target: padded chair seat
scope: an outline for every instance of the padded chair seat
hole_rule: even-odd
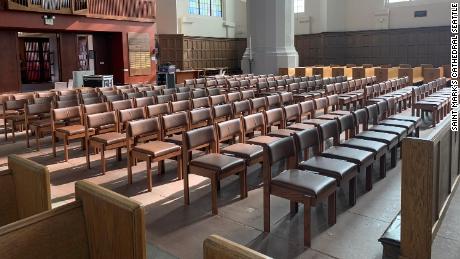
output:
[[[224,155],[220,154],[212,153],[211,154],[207,154],[194,159],[190,161],[190,165],[215,171],[220,173],[226,171],[234,169],[240,166],[245,166],[245,161],[242,159]]]
[[[370,128],[369,127],[369,131],[374,131],[387,133],[391,134],[395,134],[399,136],[400,140],[405,137],[407,136],[407,131],[405,128],[399,127],[390,126],[382,125],[376,125]]]
[[[415,123],[413,122],[407,121],[403,121],[391,119],[386,119],[388,120],[380,121],[379,124],[383,125],[392,126],[401,127],[405,128],[410,134],[415,128]]]
[[[167,142],[173,143],[180,146],[182,145],[182,134],[175,134],[170,137],[166,137],[165,140]]]
[[[371,140],[382,142],[388,144],[390,149],[391,148],[396,145],[398,144],[398,136],[394,134],[390,134],[382,132],[372,131],[364,131],[355,136],[355,138]]]
[[[321,155],[322,156],[337,159],[341,159],[360,165],[366,165],[373,162],[374,158],[374,154],[371,152],[357,149],[353,148],[338,146],[333,146],[324,151]]]
[[[338,115],[345,116],[351,114],[351,112],[350,111],[338,110],[336,111],[332,111],[328,114],[334,115]]]
[[[23,112],[21,112],[17,110],[7,110],[3,113],[0,113],[6,116],[18,115],[22,113]]]
[[[81,125],[69,125],[71,126],[67,126],[61,127],[56,129],[56,131],[63,133],[67,135],[75,135],[85,133],[85,126]]]
[[[348,101],[356,101],[358,100],[358,96],[354,94],[342,94],[338,96],[339,100],[342,99]]]
[[[246,141],[248,145],[249,144],[262,145],[267,145],[276,141],[280,139],[279,137],[265,136],[257,136],[259,137],[252,138]]]
[[[299,169],[306,170],[316,171],[320,173],[336,179],[340,181],[345,178],[352,174],[357,174],[357,165],[343,160],[336,159],[318,156],[316,156],[300,163],[299,165]]]
[[[161,141],[154,141],[150,142],[138,145],[133,148],[133,151],[135,151],[143,153],[150,155],[154,157],[158,157],[172,153],[176,152],[180,150],[180,146],[174,144]]]
[[[422,124],[422,119],[419,117],[414,116],[400,115],[392,115],[394,116],[390,116],[388,119],[404,121],[410,121],[415,123],[415,127],[417,128],[421,126]]]
[[[283,138],[286,137],[290,137],[293,133],[297,132],[295,130],[291,129],[279,129],[271,131],[268,135],[270,136]]]
[[[334,120],[342,116],[338,114],[326,114],[316,117],[316,119],[327,120]]]
[[[288,125],[288,129],[297,130],[304,130],[309,129],[317,127],[316,126],[312,124],[296,123],[294,124],[293,124],[289,126]]]
[[[306,119],[308,120],[303,120],[302,123],[307,124],[316,125],[320,125],[330,122],[330,120],[312,119]]]
[[[333,178],[316,174],[316,173],[309,171],[304,171],[296,169],[290,169],[282,172],[271,180],[271,184],[284,188],[292,189],[293,190],[304,193],[312,197],[317,198],[332,191],[335,191],[336,187],[336,180]]]
[[[45,119],[41,120],[35,120],[31,122],[30,123],[31,126],[40,127],[50,127],[51,125],[51,120],[49,119]]]
[[[388,149],[388,145],[382,142],[368,140],[362,139],[353,138],[341,143],[341,147],[342,146],[353,148],[361,149],[372,152],[376,154],[382,153],[387,151]]]
[[[237,143],[224,148],[220,152],[224,154],[229,154],[247,160],[252,160],[257,158],[263,155],[263,149],[261,146],[248,144],[241,143]]]
[[[8,121],[20,122],[25,121],[25,119],[23,115],[13,115],[9,116],[5,119]]]
[[[126,141],[126,134],[124,133],[113,132],[109,132],[107,133],[95,135],[91,137],[91,141],[99,142],[104,144],[106,145],[110,145]]]

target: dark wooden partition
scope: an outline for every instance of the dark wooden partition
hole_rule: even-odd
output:
[[[403,142],[402,177],[401,196],[401,254],[403,258],[418,258],[422,259],[431,257],[431,246],[442,219],[445,214],[449,204],[452,193],[458,184],[459,174],[460,146],[459,133],[450,131],[450,114],[442,123],[438,125],[433,133],[426,138],[421,139],[417,138],[406,138]]]

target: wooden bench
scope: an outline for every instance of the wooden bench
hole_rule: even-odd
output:
[[[427,137],[423,139],[415,138],[407,138],[403,140],[402,171],[401,194],[401,258],[431,258],[431,251],[432,243],[441,224],[440,224],[448,208],[453,193],[459,182],[459,154],[460,146],[459,133],[450,130],[451,118],[450,115]]]
[[[46,167],[29,160],[20,157],[16,155],[10,155],[8,158],[8,170],[4,172],[0,173],[0,206],[2,213],[0,213],[0,226],[8,224],[31,216],[51,209],[50,186],[50,178],[48,169]]]
[[[378,83],[379,82],[382,82],[398,78],[398,69],[396,68],[373,68],[374,70],[374,74],[377,78]]]
[[[362,67],[353,67],[351,68],[352,70],[352,77],[353,79],[357,79],[366,77],[365,74],[365,69]]]
[[[332,77],[343,76],[345,76],[345,67],[331,67],[331,73]]]
[[[314,76],[312,67],[296,67],[295,70],[295,76],[297,77]]]
[[[236,258],[241,259],[267,259],[271,258],[253,250],[241,245],[226,239],[217,235],[212,235],[204,240],[203,245],[203,259],[232,259]]]
[[[398,77],[403,77],[408,76],[409,78],[409,82],[414,85],[418,85],[423,83],[422,68],[420,67],[410,68],[406,68],[400,67],[398,70]]]
[[[427,83],[435,80],[436,79],[441,77],[441,69],[439,68],[425,68],[424,67],[423,72],[424,83]]]
[[[76,201],[62,206],[27,218],[0,228],[0,254],[3,259],[21,258],[25,259],[46,258],[133,258],[146,259],[144,209],[140,204],[129,199],[92,183],[84,181],[78,181],[75,186],[76,192]]]

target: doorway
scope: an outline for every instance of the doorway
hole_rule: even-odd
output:
[[[24,54],[23,66],[21,70],[22,72],[23,83],[39,83],[50,82],[52,74],[51,71],[53,63],[51,63],[52,57],[51,59],[50,43],[48,38],[23,38],[23,42]]]

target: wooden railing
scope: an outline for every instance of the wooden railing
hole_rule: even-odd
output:
[[[129,20],[152,22],[155,20],[156,10],[156,0],[7,0],[8,9],[15,10],[35,12],[54,13],[63,14],[84,15],[88,17],[106,19]]]

